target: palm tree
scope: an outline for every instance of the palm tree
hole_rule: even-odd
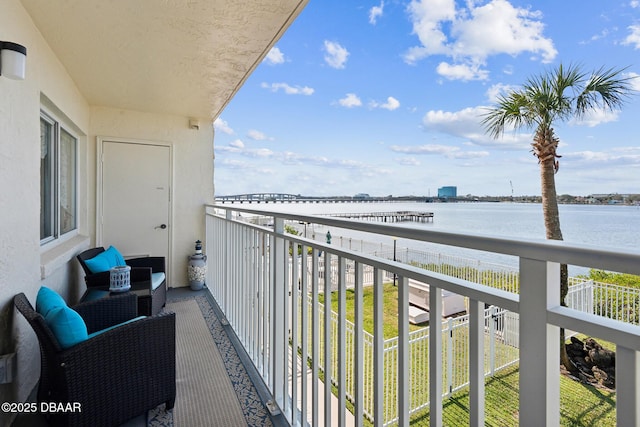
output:
[[[598,110],[615,111],[619,109],[632,91],[631,82],[633,78],[622,75],[625,69],[609,69],[601,68],[590,74],[584,73],[579,66],[564,67],[561,63],[557,69],[529,78],[522,87],[499,97],[496,105],[485,114],[482,123],[487,133],[496,138],[502,136],[506,130],[530,129],[535,131],[532,144],[532,153],[537,157],[540,168],[543,213],[547,239],[563,240],[560,223],[554,174],[558,173],[560,156],[557,151],[559,141],[554,132],[555,123],[584,117],[589,112]],[[566,305],[565,300],[568,290],[567,266],[563,264],[561,268],[561,304]],[[570,361],[566,352],[564,330],[561,330],[561,362],[567,369],[574,370],[575,366]]]

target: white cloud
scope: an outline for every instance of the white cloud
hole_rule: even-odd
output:
[[[384,1],[381,1],[380,5],[378,6],[373,6],[369,11],[369,23],[373,25],[377,24],[377,19],[383,15]]]
[[[422,165],[420,161],[414,157],[402,157],[395,160],[401,165],[410,166],[417,166]]]
[[[436,68],[437,73],[450,80],[461,80],[465,81],[472,80],[487,80],[489,72],[480,68],[479,64],[455,64],[453,65],[442,61]]]
[[[488,111],[487,107],[481,106],[477,107],[469,107],[456,112],[438,111],[432,110],[426,113],[423,119],[423,125],[427,129],[458,137],[469,139],[473,144],[487,146],[494,146],[506,149],[528,149],[531,141],[531,134],[515,134],[509,133],[509,128],[502,138],[495,140],[487,135],[481,123],[483,116]]]
[[[396,110],[396,109],[400,107],[400,102],[396,99],[394,97],[388,96],[387,101],[383,103],[379,103],[375,101],[370,102],[369,106],[372,108],[379,108],[386,109],[390,111]]]
[[[392,151],[401,153],[414,154],[439,154],[446,155],[461,149],[458,147],[435,144],[427,144],[419,146],[405,146],[393,145],[390,147]]]
[[[238,143],[239,139],[226,146],[218,146],[214,147],[215,152],[238,154],[242,156],[253,158],[267,158],[272,157],[276,154],[272,150],[265,148],[246,148],[242,142]]]
[[[300,86],[291,86],[286,83],[273,83],[269,84],[267,83],[262,83],[261,86],[262,88],[269,89],[273,92],[278,92],[276,91],[282,90],[289,95],[304,95],[309,96],[314,93],[314,89],[307,86],[302,87]]]
[[[266,137],[268,136],[264,134],[264,133],[257,130],[252,129],[247,132],[247,137],[248,137],[253,140],[258,141],[273,140],[273,138]]]
[[[347,93],[345,97],[339,100],[338,102],[341,106],[349,108],[358,107],[362,105],[362,103],[360,99],[356,94],[352,93]]]
[[[628,72],[623,75],[623,77],[627,77],[631,79],[630,84],[631,84],[631,88],[635,91],[640,91],[640,75],[634,72]]]
[[[450,49],[446,46],[447,38],[442,29],[442,22],[451,22],[456,18],[455,0],[428,0],[419,1],[413,0],[407,7],[413,27],[413,32],[419,39],[421,46],[412,48],[405,58],[408,62],[412,63],[427,56],[435,54],[447,54]]]
[[[220,118],[219,116],[214,122],[214,128],[222,132],[230,135],[234,133],[233,129],[229,127],[228,123]]]
[[[513,91],[518,89],[518,87],[513,85],[508,85],[499,83],[491,86],[487,89],[486,93],[488,101],[492,104],[495,104],[498,100],[499,95],[505,95]]]
[[[627,148],[615,149],[605,152],[582,151],[567,153],[563,154],[564,163],[566,164],[572,162],[591,163],[599,167],[606,166],[616,165],[620,166],[625,165],[640,165],[640,150],[636,147],[629,147]]]
[[[271,65],[274,65],[281,64],[285,62],[285,58],[283,53],[282,53],[278,47],[272,47],[266,56],[264,60],[266,62]]]
[[[617,121],[620,113],[620,111],[611,111],[605,110],[598,108],[587,112],[583,118],[577,119],[572,120],[568,123],[576,125],[582,125],[590,127],[594,127],[601,124],[611,122]]]
[[[324,58],[328,65],[332,67],[332,68],[341,69],[345,68],[345,64],[349,55],[349,51],[338,43],[325,40],[324,43],[324,49],[326,53]]]
[[[216,162],[216,165],[232,169],[244,169],[251,168],[251,165],[249,163],[237,160],[229,159],[224,159],[218,162]]]
[[[631,2],[629,3],[632,8],[635,8],[640,7],[640,1],[638,0],[631,0],[633,1],[629,1]]]
[[[237,139],[229,143],[230,146],[235,148],[242,149],[245,147],[244,143],[239,139]]]
[[[632,45],[636,49],[640,49],[640,25],[632,25],[628,27],[630,33],[629,34],[624,40],[621,44],[628,45]]]
[[[466,159],[481,158],[489,156],[488,151],[462,151],[459,147],[453,146],[434,144],[425,144],[427,145],[415,146],[402,146],[394,145],[390,147],[392,151],[406,154],[427,155],[441,155],[447,158],[456,159]]]
[[[257,149],[250,149],[245,151],[246,155],[253,157],[263,157],[261,158],[271,157],[275,154],[272,150],[265,148],[259,148]]]
[[[467,1],[465,6],[457,8],[455,0],[412,0],[407,9],[413,26],[413,33],[418,37],[420,44],[409,49],[405,55],[405,61],[411,64],[431,55],[444,55],[454,59],[454,64],[441,63],[437,71],[448,79],[481,80],[487,78],[487,71],[482,68],[489,56],[504,54],[515,56],[524,52],[531,52],[540,56],[542,62],[550,62],[557,56],[552,40],[543,36],[544,25],[541,21],[541,13],[527,9],[514,7],[508,0],[492,0],[481,5],[474,1]]]

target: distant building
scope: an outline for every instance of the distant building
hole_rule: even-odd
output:
[[[366,193],[357,193],[353,198],[357,200],[370,199],[370,195]]]
[[[445,187],[438,188],[438,198],[456,198],[457,196],[457,187],[455,186],[443,186]]]

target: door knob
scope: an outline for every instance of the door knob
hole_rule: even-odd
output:
[[[162,229],[166,229],[167,227],[167,225],[165,224],[161,224],[161,225],[154,227],[154,229],[158,229],[158,228]]]

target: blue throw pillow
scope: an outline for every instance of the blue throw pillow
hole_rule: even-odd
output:
[[[115,247],[111,246],[108,249],[93,258],[85,261],[85,263],[91,272],[95,274],[100,272],[109,271],[113,267],[117,266],[126,265],[126,263],[123,257]]]
[[[44,317],[48,316],[47,315],[52,309],[60,307],[66,307],[66,304],[62,297],[56,292],[46,287],[42,286],[39,291],[37,295],[36,302],[36,311]]]
[[[61,347],[64,349],[68,348],[88,339],[88,334],[86,324],[80,315],[71,308],[65,306],[52,309],[44,319],[56,337]]]

